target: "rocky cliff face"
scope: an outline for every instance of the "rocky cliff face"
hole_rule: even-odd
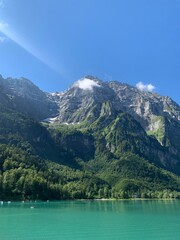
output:
[[[14,99],[14,104],[21,100],[21,109],[26,107],[26,111],[30,111],[29,103],[33,109],[37,108],[39,110],[40,120],[44,117],[57,117],[57,121],[60,123],[68,123],[70,124],[84,121],[93,122],[95,118],[99,117],[101,113],[103,104],[109,102],[110,104],[111,111],[121,112],[122,111],[130,114],[139,122],[146,131],[154,132],[164,125],[164,119],[170,119],[176,123],[180,123],[180,106],[169,97],[161,96],[155,93],[143,91],[140,90],[127,84],[114,81],[108,82],[104,82],[92,76],[85,77],[76,82],[65,92],[47,93],[42,91],[29,80],[24,78],[16,79],[10,78],[4,79],[0,75],[0,86],[4,93],[8,95],[10,100]]]
[[[138,193],[138,196],[159,197],[158,190],[164,198],[164,191],[172,194],[166,196],[179,196],[180,188],[180,137],[179,106],[169,98],[153,93],[141,91],[134,87],[118,82],[104,82],[92,76],[88,76],[74,83],[67,91],[59,93],[44,93],[27,79],[4,79],[0,76],[0,195],[6,199],[12,197],[19,199],[37,199],[37,195],[41,199],[49,199],[49,195],[53,199],[75,198],[128,197]],[[34,189],[34,184],[39,187]]]
[[[128,113],[136,120],[137,120],[148,134],[155,136],[162,145],[171,145],[171,143],[167,141],[169,131],[174,131],[173,125],[180,126],[180,106],[168,97],[161,96],[155,93],[142,91],[127,84],[113,81],[109,82],[103,82],[100,80],[91,76],[86,77],[81,79],[72,85],[68,90],[63,93],[56,93],[50,96],[59,104],[59,114],[55,120],[56,122],[70,124],[76,124],[80,122],[87,122],[91,123],[100,116],[105,109],[103,105],[106,105],[106,111],[109,111],[109,114],[124,112]],[[176,138],[178,138],[179,134],[178,132]]]
[[[24,78],[16,79],[9,78],[7,79],[0,78],[1,96],[1,104],[6,104],[28,116],[40,121],[43,120],[52,124],[80,125],[81,122],[87,126],[94,126],[100,131],[113,123],[119,114],[124,113],[129,114],[145,131],[138,135],[142,135],[142,140],[137,143],[135,139],[130,138],[133,142],[129,141],[135,151],[146,157],[150,156],[152,162],[154,157],[165,166],[170,164],[175,166],[179,162],[180,156],[180,122],[179,118],[180,112],[180,106],[168,97],[161,96],[155,93],[151,92],[142,91],[127,84],[114,81],[108,82],[104,82],[92,76],[87,76],[74,83],[66,92],[46,93],[42,91],[30,81]],[[104,139],[106,140],[106,147],[113,153],[117,152],[119,148],[118,144],[123,145],[121,141],[116,144],[114,144],[109,137]],[[114,129],[112,135],[119,133],[120,125],[118,129]],[[153,138],[159,141],[160,146],[153,142]],[[133,133],[135,124],[134,124],[129,132]],[[128,126],[130,119],[122,126]],[[160,149],[162,145],[165,149]],[[146,136],[150,135],[151,139]],[[111,128],[107,131],[111,132]],[[125,137],[130,136],[125,134]]]

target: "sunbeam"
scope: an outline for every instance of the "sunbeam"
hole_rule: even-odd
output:
[[[54,66],[52,63],[47,60],[47,57],[43,56],[42,53],[41,53],[26,40],[11,28],[9,24],[5,22],[0,22],[0,32],[6,36],[6,37],[14,42],[24,49],[26,51],[29,53],[44,64],[46,65],[54,71],[61,75],[61,76],[65,75],[63,73],[63,70]]]

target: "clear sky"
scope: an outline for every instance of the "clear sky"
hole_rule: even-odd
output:
[[[59,91],[64,90],[75,81],[86,75],[94,75],[104,80],[115,80],[135,85],[139,82],[155,86],[155,91],[161,94],[170,96],[180,104],[180,0],[30,0],[0,0],[0,73],[4,77],[25,77],[31,80],[42,89],[48,91]]]

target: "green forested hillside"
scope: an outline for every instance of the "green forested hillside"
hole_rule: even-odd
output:
[[[83,124],[75,125],[55,125],[51,126],[39,123],[17,112],[13,107],[6,96],[3,96],[4,104],[1,100],[0,123],[0,199],[28,200],[29,199],[47,199],[112,198],[125,198],[138,197],[159,198],[180,197],[180,178],[172,172],[167,171],[168,166],[163,165],[163,157],[167,155],[166,150],[155,140],[148,136],[137,122],[127,114],[120,114],[112,118],[105,114],[90,125]]]

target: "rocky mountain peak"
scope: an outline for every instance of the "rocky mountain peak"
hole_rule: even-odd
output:
[[[0,77],[0,84],[3,88],[3,92],[9,97],[11,102],[23,112],[34,117],[39,120],[48,119],[55,119],[56,123],[75,124],[81,122],[91,123],[103,115],[117,114],[123,112],[130,114],[135,120],[139,122],[144,129],[149,134],[153,134],[161,143],[165,142],[165,134],[173,128],[175,132],[175,126],[180,126],[180,108],[178,104],[173,101],[170,97],[165,96],[161,96],[153,92],[143,91],[133,86],[128,85],[128,84],[115,81],[105,82],[93,76],[85,76],[77,81],[64,92],[46,93],[42,91],[29,80],[25,78],[16,79],[10,78],[4,79]],[[52,123],[55,121],[49,121]]]
[[[95,87],[96,88],[101,87],[102,85],[102,80],[101,82],[98,78],[91,76],[88,76],[84,77],[79,80],[72,85],[72,88],[78,88],[85,91],[93,91]]]
[[[180,109],[179,105],[170,98],[165,96],[161,96],[156,93],[143,91],[127,84],[114,81],[108,82],[104,82],[93,76],[87,76],[80,79],[64,92],[46,93],[41,90],[28,80],[24,78],[16,79],[10,78],[6,79],[0,78],[0,102],[1,116],[3,121],[1,125],[6,127],[7,115],[11,121],[9,125],[14,132],[14,118],[19,117],[19,124],[17,129],[22,129],[21,133],[24,134],[24,126],[26,125],[21,126],[22,122],[27,120],[29,130],[29,118],[34,120],[31,122],[45,131],[51,129],[57,145],[57,149],[52,147],[58,154],[54,159],[59,159],[63,156],[67,159],[72,159],[73,155],[79,160],[82,156],[82,160],[88,161],[94,158],[94,161],[101,161],[103,152],[106,159],[116,159],[121,158],[123,153],[130,153],[138,155],[159,166],[179,174],[180,170],[180,124],[179,117]],[[49,156],[53,153],[46,151],[45,147],[55,143],[49,141],[48,135],[43,135],[40,147],[41,152],[46,152]],[[42,138],[36,134],[36,128],[30,128],[28,138],[32,131],[35,131],[35,140],[34,145],[36,148]],[[48,124],[43,127],[39,125],[38,121],[42,123],[43,119]],[[63,146],[63,155],[59,155],[59,147]],[[65,125],[77,124],[75,127]],[[47,137],[47,145],[43,145]],[[69,155],[66,155],[69,148]],[[0,129],[4,132],[4,127]],[[85,154],[89,157],[84,158]],[[14,113],[18,114],[13,117]],[[131,167],[132,161],[129,162]],[[94,155],[98,153],[97,157]]]
[[[149,119],[154,115],[160,115],[172,117],[176,120],[178,120],[179,110],[179,106],[174,102],[170,98],[161,96],[155,93],[151,92],[142,91],[137,88],[124,83],[122,83],[115,81],[108,82],[104,82],[95,77],[91,76],[87,76],[82,78],[76,82],[65,92],[61,96],[59,104],[60,108],[60,114],[63,115],[64,107],[65,106],[75,111],[82,109],[87,109],[87,105],[93,107],[98,104],[102,104],[105,102],[109,101],[112,103],[112,107],[117,111],[124,111],[132,115],[136,120],[141,121],[142,126],[147,130],[149,125]],[[83,111],[80,112],[83,114]]]
[[[59,114],[56,120],[61,123],[75,124],[81,122],[87,122],[91,123],[97,119],[103,114],[107,113],[108,114],[112,112],[117,113],[124,112],[130,114],[135,120],[139,122],[146,132],[155,135],[158,140],[162,143],[164,138],[167,126],[165,123],[166,120],[175,122],[179,125],[180,106],[171,99],[172,98],[161,96],[156,93],[148,91],[143,91],[133,86],[128,85],[128,84],[115,81],[104,82],[97,78],[92,76],[86,76],[74,83],[68,90],[61,94],[58,101],[59,109]],[[105,105],[108,109],[103,108]]]

